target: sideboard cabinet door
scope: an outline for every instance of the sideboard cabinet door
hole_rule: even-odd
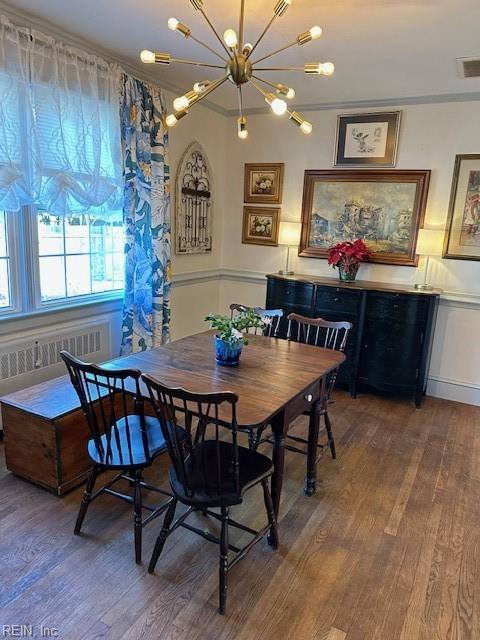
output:
[[[295,281],[281,280],[270,278],[268,280],[266,309],[283,309],[285,315],[281,320],[278,333],[279,337],[286,338],[287,334],[288,324],[286,318],[290,313],[296,313],[312,318],[314,288],[313,284]]]

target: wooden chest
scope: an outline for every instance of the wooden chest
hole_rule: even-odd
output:
[[[89,430],[78,399],[68,377],[64,376],[0,398],[4,434],[6,463],[8,470],[61,496],[84,481],[91,465],[86,450],[86,444],[89,437]]]

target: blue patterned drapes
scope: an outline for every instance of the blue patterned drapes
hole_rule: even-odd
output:
[[[168,134],[162,122],[164,109],[163,98],[160,89],[124,75],[121,110],[122,126],[122,142],[124,150],[124,206],[126,269],[122,334],[122,355],[158,346],[169,341],[171,264],[171,235],[168,148]]]

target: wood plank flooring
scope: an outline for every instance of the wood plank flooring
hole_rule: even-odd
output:
[[[58,629],[58,638],[69,640],[138,640],[142,639],[209,640],[445,640],[480,639],[480,408],[427,397],[420,411],[406,401],[364,395],[355,401],[340,391],[332,408],[338,455],[336,462],[325,456],[319,466],[320,481],[316,495],[307,499],[302,492],[305,458],[288,452],[280,518],[281,547],[275,553],[262,541],[230,574],[227,616],[217,615],[217,547],[183,529],[168,540],[154,576],[147,575],[146,566],[161,521],[155,520],[144,532],[144,566],[135,566],[130,507],[106,495],[93,504],[87,515],[82,536],[74,537],[72,532],[82,490],[78,490],[61,499],[10,475],[3,466],[3,444],[0,449],[0,637],[7,636],[3,625],[32,625],[38,637],[41,626]],[[262,490],[253,489],[235,515],[254,526],[263,523]],[[167,461],[162,459],[148,477],[159,484],[164,477]],[[216,522],[199,517],[202,526],[216,527]],[[305,417],[296,423],[296,430],[305,427]]]

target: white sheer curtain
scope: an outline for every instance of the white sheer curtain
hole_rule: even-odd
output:
[[[0,209],[14,211],[27,204],[34,204],[59,216],[91,210],[107,212],[121,207],[122,191],[122,157],[120,136],[119,96],[120,68],[74,48],[68,47],[41,33],[13,26],[5,17],[0,17]]]

